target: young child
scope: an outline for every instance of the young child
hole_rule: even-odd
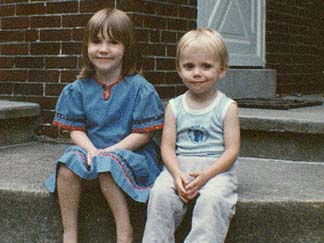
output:
[[[138,202],[146,202],[152,185],[162,168],[159,164],[155,148],[150,136],[150,132],[162,128],[164,117],[163,106],[153,86],[137,73],[139,69],[135,44],[133,24],[128,16],[123,12],[116,9],[103,9],[93,15],[86,26],[83,51],[84,65],[77,80],[64,88],[57,103],[55,116],[53,124],[71,131],[70,136],[75,146],[69,147],[56,163],[56,171],[45,182],[46,187],[52,192],[57,188],[64,232],[62,240],[66,243],[77,242],[77,220],[81,189],[81,179],[91,180],[99,177],[100,188],[111,209],[116,222],[117,242],[123,242],[128,243],[133,241],[132,231],[127,204],[126,195]]]
[[[151,192],[148,207],[148,212],[143,241],[144,243],[161,242],[175,242],[174,233],[176,228],[182,221],[189,202],[195,202],[194,206],[191,229],[184,242],[224,242],[231,219],[234,214],[237,200],[237,182],[234,163],[238,156],[240,144],[240,134],[237,104],[232,100],[216,89],[216,81],[225,77],[228,67],[228,53],[223,39],[217,31],[210,29],[197,29],[187,33],[180,39],[177,49],[176,67],[179,75],[188,89],[186,93],[170,100],[165,112],[165,122],[162,136],[161,151],[165,167],[155,182]]]

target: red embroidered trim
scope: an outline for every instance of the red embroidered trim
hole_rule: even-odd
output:
[[[152,188],[152,186],[143,187],[139,187],[136,185],[134,183],[129,176],[127,172],[124,167],[123,167],[121,162],[118,158],[113,155],[114,154],[108,153],[110,154],[101,154],[104,156],[108,156],[115,160],[118,163],[125,175],[128,180],[133,187],[138,190],[144,190]]]
[[[57,121],[53,121],[52,124],[55,126],[57,126],[63,129],[73,131],[85,131],[85,128],[81,127],[71,126],[61,123]]]
[[[149,127],[141,128],[133,129],[132,132],[135,133],[143,133],[153,131],[158,130],[163,128],[163,124],[158,124],[160,125],[157,125]]]
[[[123,78],[121,77],[115,82],[111,84],[108,85],[103,83],[95,77],[97,76],[95,74],[93,77],[98,84],[102,86],[103,90],[103,94],[104,100],[108,100],[110,98],[112,87],[119,83]]]

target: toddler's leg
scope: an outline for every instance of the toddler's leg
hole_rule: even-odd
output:
[[[160,175],[157,179],[151,191],[148,205],[147,218],[143,239],[142,243],[154,243],[158,242],[163,243],[170,243],[175,242],[174,235],[176,227],[180,224],[183,218],[187,208],[185,204],[181,201],[176,192],[172,176],[165,170]]]
[[[109,173],[101,173],[99,176],[100,186],[103,194],[110,207],[114,217],[116,223],[117,239],[117,243],[129,243],[133,242],[133,235],[132,228],[130,220],[129,212],[127,204],[126,197],[121,189],[117,185],[114,181],[112,177]]]
[[[192,227],[190,232],[185,241],[186,242],[214,242],[219,243],[224,242],[229,226],[231,219],[235,212],[235,206],[237,201],[236,182],[230,177],[221,176],[211,179],[200,191],[200,195],[197,199],[194,209],[192,219]]]
[[[57,188],[60,208],[62,219],[64,233],[63,231],[63,243],[77,243],[78,219],[78,209],[80,200],[81,186],[81,181],[79,177],[65,166],[66,165],[61,164],[58,169],[57,180]]]

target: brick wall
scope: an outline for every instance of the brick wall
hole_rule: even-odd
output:
[[[63,135],[61,131],[51,125],[58,95],[66,84],[73,81],[79,69],[80,61],[81,43],[83,28],[91,15],[96,11],[106,6],[119,8],[129,13],[134,21],[144,56],[144,74],[148,80],[154,84],[162,98],[171,97],[183,92],[184,88],[174,70],[174,63],[176,43],[180,36],[189,29],[196,28],[196,0],[170,0],[166,1],[148,0],[108,0],[104,1],[82,0],[53,0],[49,1],[33,0],[0,0],[0,98],[5,99],[35,102],[40,104],[42,108],[41,117],[41,123],[37,133],[51,137],[57,137]]]
[[[266,52],[267,68],[276,69],[278,74],[277,81],[277,93],[324,93],[324,1],[320,0],[313,0],[309,1],[299,0],[266,0]]]

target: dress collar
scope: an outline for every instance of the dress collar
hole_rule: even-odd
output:
[[[104,100],[108,100],[110,98],[112,90],[112,87],[118,84],[123,79],[121,75],[120,77],[116,82],[109,84],[105,84],[96,78],[95,74],[93,77],[96,82],[103,88],[103,96]]]

